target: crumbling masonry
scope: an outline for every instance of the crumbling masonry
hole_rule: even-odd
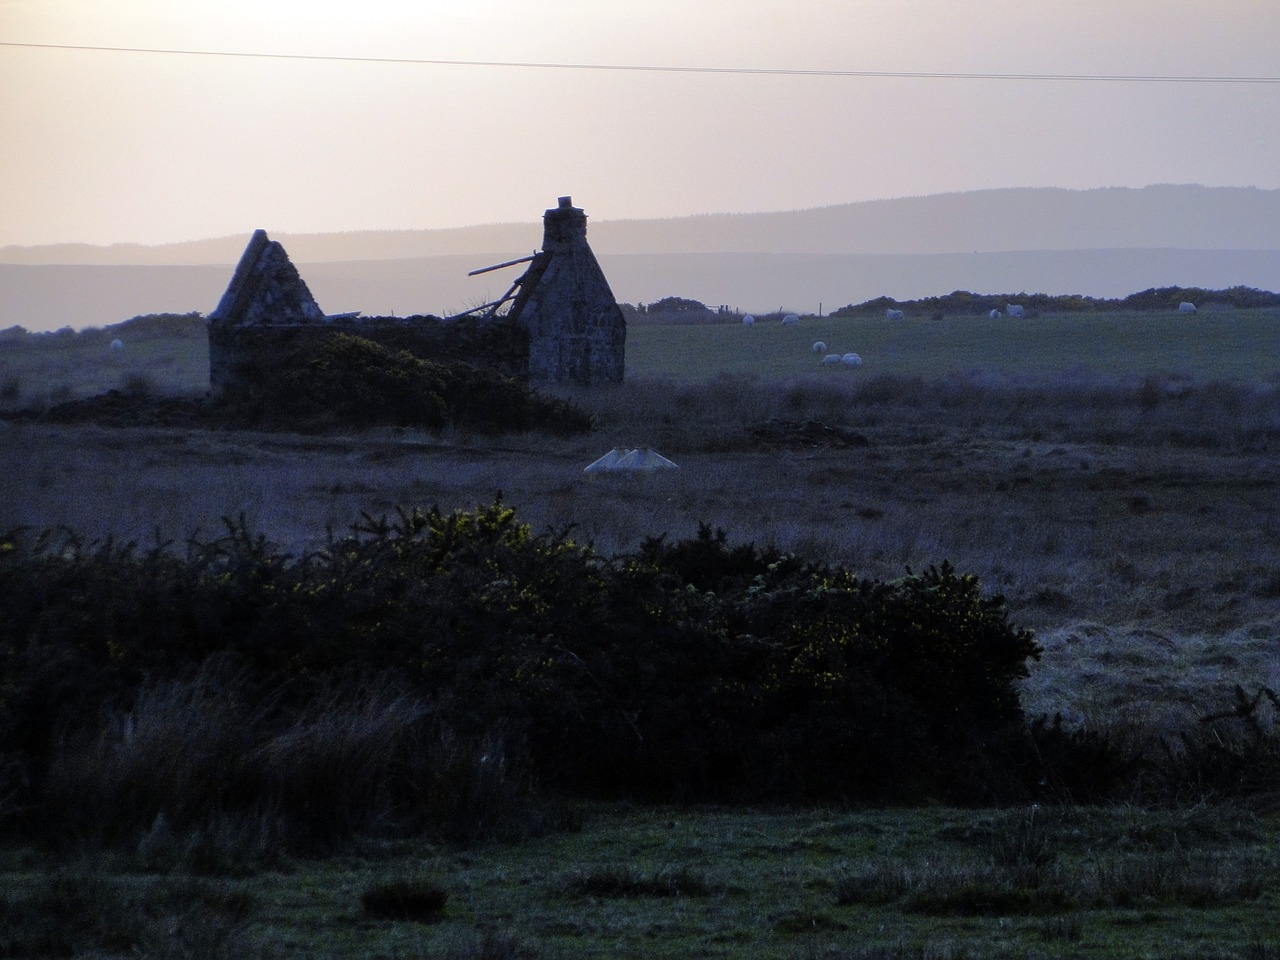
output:
[[[217,307],[209,316],[210,387],[215,395],[233,394],[280,375],[280,365],[319,339],[344,332],[431,360],[462,360],[534,382],[588,385],[622,382],[625,369],[625,319],[586,240],[586,214],[562,196],[557,207],[545,211],[543,249],[528,259],[528,269],[514,282],[506,314],[467,315],[446,319],[428,316],[399,317],[325,316],[281,245],[260,229],[253,234]]]
[[[625,361],[625,318],[586,240],[586,212],[573,206],[570,197],[560,197],[558,207],[545,211],[543,247],[518,282],[519,290],[510,314],[529,337],[528,372],[531,380],[588,384],[623,381]]]

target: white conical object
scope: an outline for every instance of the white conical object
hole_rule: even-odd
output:
[[[616,447],[583,469],[585,473],[594,473],[608,471],[613,469],[619,460],[623,458],[627,451]]]
[[[640,448],[629,451],[610,468],[618,471],[641,472],[650,472],[658,470],[679,470],[678,466],[660,454],[648,448]]]

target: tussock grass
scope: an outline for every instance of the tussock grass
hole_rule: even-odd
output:
[[[255,690],[243,674],[214,659],[192,678],[145,686],[132,707],[108,715],[101,726],[70,735],[53,754],[39,817],[45,840],[58,848],[136,843],[136,859],[148,869],[236,874],[277,863],[285,851],[318,852],[354,835],[426,832],[455,843],[469,844],[482,836],[510,836],[543,830],[554,811],[528,803],[528,788],[517,766],[507,761],[501,736],[461,736],[431,720],[426,704],[391,682],[331,686],[311,693]]]
[[[945,916],[1053,915],[1088,909],[1125,909],[1163,907],[1203,909],[1257,899],[1262,894],[1267,866],[1260,862],[1228,861],[1162,852],[1127,856],[1073,868],[1060,863],[1036,867],[1013,867],[992,862],[923,861],[915,863],[885,862],[857,875],[843,878],[836,884],[836,902],[839,906],[896,904],[908,912]]]
[[[575,895],[605,898],[655,897],[660,898],[702,897],[712,893],[712,887],[704,875],[685,866],[668,866],[645,872],[628,863],[597,867],[576,873],[564,879],[563,885],[566,892]]]
[[[430,881],[397,878],[370,884],[361,894],[360,901],[365,914],[371,918],[424,923],[434,923],[442,919],[448,900],[448,893]]]
[[[514,935],[489,932],[478,938],[466,942],[449,944],[439,955],[442,960],[538,960],[545,955],[542,950]]]
[[[896,943],[822,948],[811,944],[801,956],[804,960],[980,960],[996,960],[1008,955],[1005,951],[966,947],[952,942],[941,941],[922,944]]]
[[[918,860],[884,859],[838,876],[833,889],[837,905],[895,906],[906,911],[934,915],[1021,915],[1067,917],[1066,932],[1078,928],[1080,911],[1168,908],[1205,909],[1258,900],[1266,890],[1271,867],[1267,856],[1238,849],[1240,837],[1256,835],[1256,821],[1225,821],[1221,812],[1207,807],[1191,809],[1177,819],[1152,820],[1140,810],[1099,819],[1096,813],[1069,808],[1032,808],[1024,812],[1011,811],[968,826],[964,831],[944,830],[943,837],[964,842],[963,852],[948,849]],[[1059,925],[1053,938],[1064,934]]]
[[[247,730],[252,725],[243,703],[243,685],[211,664],[189,682],[166,682],[144,690],[131,711],[111,716],[97,733],[70,737],[54,755],[48,781],[48,818],[71,841],[76,833],[87,833],[106,840],[141,831],[161,817],[186,824],[206,813],[209,805],[217,805],[227,777],[249,745]],[[86,811],[94,812],[95,821],[83,819]]]
[[[39,876],[34,884],[22,891],[0,895],[0,956],[25,958],[138,955],[164,959],[258,957],[273,955],[248,942],[245,934],[260,909],[257,898],[249,891],[224,884],[186,880],[168,886],[132,887],[109,875],[69,866]]]

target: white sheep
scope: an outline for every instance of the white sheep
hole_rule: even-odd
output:
[[[747,314],[743,316],[742,323],[749,326],[754,324],[755,320],[753,315]]]
[[[827,346],[825,342],[821,341],[818,341],[813,344],[812,349],[813,353],[825,353]]]
[[[118,353],[123,351],[124,347],[123,341],[120,339],[113,339],[109,345],[109,350],[113,353]]]
[[[992,309],[988,315],[990,319],[996,319],[1001,316],[1001,312],[997,309]]]
[[[861,357],[855,353],[847,353],[842,356],[841,361],[845,366],[856,367],[861,365],[862,361]]]
[[[1025,311],[1023,305],[1009,304],[1006,309],[1007,316],[1014,318],[1019,318],[1024,317]]]
[[[793,326],[799,324],[799,317],[795,314],[787,314],[782,319],[781,323],[785,326]]]
[[[839,365],[842,361],[842,356],[838,354],[830,354],[823,357],[822,362],[823,365]]]
[[[898,309],[886,309],[885,315],[888,320],[900,320],[904,319],[904,314],[902,310]]]
[[[1197,308],[1193,303],[1184,301],[1179,304],[1178,309],[1180,313],[1188,314],[1197,313]]]

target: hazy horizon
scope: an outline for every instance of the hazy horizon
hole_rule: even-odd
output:
[[[1151,248],[1267,250],[1280,249],[1280,189],[1159,184],[1138,188],[1011,188],[945,193],[840,204],[790,211],[686,214],[667,218],[598,220],[588,212],[590,240],[602,255],[704,253],[910,254]],[[478,254],[520,254],[536,247],[541,237],[541,209],[516,222],[418,230],[396,229],[294,234],[261,227],[284,244],[297,263],[395,259]],[[181,265],[226,264],[236,261],[249,234],[240,233],[161,244],[60,244],[0,247],[0,263],[163,264]]]
[[[982,0],[960,6],[935,0],[784,1],[780,0],[636,0],[628,5],[556,0],[533,5],[507,0],[182,0],[0,0],[0,203],[0,246],[66,243],[150,245],[240,235],[261,227],[284,234],[436,229],[531,222],[560,195],[572,195],[598,223],[690,216],[807,210],[858,202],[1015,187],[1083,189],[1164,184],[1280,188],[1280,91],[1273,52],[1280,12],[1272,0],[1051,0],[1035,4]]]
[[[1133,187],[1111,186],[1068,188],[1051,186],[990,188],[968,191],[947,191],[826,204],[818,206],[782,210],[738,211],[702,211],[657,217],[630,217],[600,221],[588,212],[595,238],[602,229],[613,238],[633,227],[667,226],[728,219],[761,221],[767,218],[787,218],[796,215],[818,215],[850,208],[900,205],[901,201],[931,201],[958,199],[967,202],[973,197],[1024,194],[1140,194],[1144,191],[1190,189],[1219,193],[1226,192],[1274,194],[1277,190],[1246,185],[1160,184]],[[540,221],[542,211],[540,207],[518,219],[437,227],[366,228],[298,233],[274,230],[264,224],[253,229],[266,229],[276,238],[335,239],[357,236],[377,236],[448,234],[461,237],[476,236],[487,230],[531,232]],[[152,243],[121,241],[106,243],[67,241],[49,243],[0,245],[0,252],[83,247],[108,253],[114,249],[133,248],[156,250],[167,248],[195,247],[227,241],[237,241],[250,235],[240,231],[216,236],[204,236]],[[1144,229],[1143,224],[1131,224],[1136,229]],[[369,259],[387,259],[380,254]],[[660,252],[656,246],[648,252]],[[728,248],[717,246],[716,251]]]
[[[676,295],[756,313],[784,307],[815,313],[881,296],[906,300],[964,289],[987,294],[1036,293],[1120,297],[1156,286],[1280,288],[1280,190],[1160,186],[1079,191],[1011,189],[840,205],[804,211],[593,223],[587,234],[617,298],[634,304]],[[270,232],[282,243],[326,313],[448,315],[502,296],[517,272],[509,269],[469,277],[470,271],[527,254],[541,242],[540,210],[522,223],[435,231],[289,235]],[[37,247],[0,249],[0,329],[16,324],[32,330],[109,325],[141,313],[208,313],[220,298],[249,237],[242,235],[155,247]]]

